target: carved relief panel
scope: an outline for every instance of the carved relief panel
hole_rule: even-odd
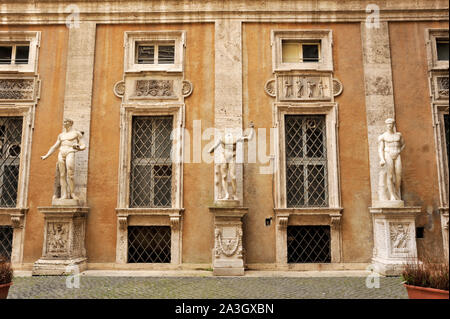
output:
[[[67,254],[69,247],[69,240],[70,224],[67,222],[62,223],[60,222],[49,222],[47,225],[47,254],[56,255]]]
[[[39,81],[35,78],[0,78],[0,101],[13,101],[17,102],[26,101],[33,101],[38,97],[39,85]]]
[[[447,75],[438,75],[433,77],[433,82],[432,86],[433,90],[433,96],[435,100],[448,100],[449,98],[449,76]]]
[[[215,254],[217,259],[222,256],[229,257],[236,255],[236,257],[241,258],[242,256],[242,229],[239,227],[220,227],[215,229]]]
[[[297,101],[332,100],[332,85],[330,76],[323,76],[295,74],[296,75],[283,75],[277,76],[277,96],[279,101]]]

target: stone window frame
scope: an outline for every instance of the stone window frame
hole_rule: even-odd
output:
[[[124,42],[125,54],[124,73],[135,73],[152,71],[161,72],[184,72],[184,66],[185,44],[186,32],[184,31],[126,31],[124,34]],[[139,44],[157,44],[166,43],[170,41],[175,43],[175,60],[174,64],[138,64],[135,57],[136,51],[136,46]]]
[[[445,38],[448,39],[449,37],[449,29],[425,29],[426,37],[426,41],[427,55],[428,67],[429,71],[436,71],[440,70],[448,72],[449,65],[449,61],[439,61],[437,58],[437,39]]]
[[[118,224],[117,229],[116,263],[127,264],[128,248],[128,226],[171,226],[171,264],[162,263],[152,264],[163,268],[169,265],[181,265],[182,255],[182,216],[184,211],[183,204],[183,167],[182,163],[184,134],[184,117],[185,105],[182,103],[163,103],[153,105],[131,104],[122,104],[120,130],[118,206],[116,210]],[[174,155],[172,171],[172,206],[168,208],[129,208],[131,144],[132,132],[132,120],[134,116],[172,116],[174,133],[173,137],[172,152]]]
[[[271,33],[272,59],[272,64],[273,72],[300,70],[333,71],[332,40],[332,30],[326,29],[309,29],[299,30],[287,29],[285,30],[272,30]],[[320,41],[320,51],[319,56],[321,60],[317,62],[282,63],[282,40],[291,40],[303,42],[313,42]]]
[[[11,221],[5,225],[13,226],[13,240],[11,258],[12,264],[21,264],[23,256],[23,247],[25,232],[25,216],[28,210],[27,204],[31,153],[32,135],[34,126],[35,110],[35,104],[8,105],[0,102],[0,117],[22,117],[22,129],[21,152],[19,170],[17,197],[16,207],[0,207],[0,216],[5,216]]]
[[[320,225],[326,225],[330,226],[331,234],[331,263],[337,263],[342,261],[342,252],[341,219],[343,208],[341,208],[340,182],[339,178],[338,133],[337,120],[338,122],[338,104],[334,102],[310,103],[294,104],[274,102],[274,119],[276,130],[276,139],[279,143],[275,143],[275,206],[274,210],[276,221],[276,264],[295,269],[297,264],[287,264],[287,226]],[[286,192],[285,141],[285,115],[325,115],[327,142],[328,190],[329,201],[327,207],[287,208]]]
[[[27,64],[14,64],[4,65],[0,64],[0,72],[17,73],[25,73],[32,74],[37,73],[38,59],[41,33],[38,31],[0,31],[0,43],[11,44],[11,45],[20,44],[26,42],[30,42],[29,55],[29,59]]]

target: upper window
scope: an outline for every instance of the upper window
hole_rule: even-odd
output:
[[[427,36],[426,42],[427,50],[428,69],[437,71],[438,70],[444,71],[444,70],[448,71],[449,63],[449,36],[448,29],[427,29],[426,37]]]
[[[0,44],[0,64],[28,64],[29,60],[29,44],[23,44],[3,45]]]
[[[306,63],[319,62],[320,58],[320,42],[306,42],[287,40],[282,40],[282,63]]]
[[[136,54],[136,64],[175,64],[175,44],[139,44],[136,46],[137,51]]]
[[[332,58],[332,36],[330,30],[274,30],[272,34],[273,60],[273,67],[274,71],[307,70],[317,70],[332,71],[333,67]]]
[[[18,31],[0,31],[0,72],[35,73],[37,68],[37,62],[38,54],[37,49],[39,46],[40,32]]]
[[[446,39],[436,39],[436,43],[437,59],[439,61],[449,61],[449,40],[448,38]]]
[[[125,72],[139,72],[154,71],[183,72],[184,42],[184,32],[180,31],[139,31],[137,32],[125,32]]]

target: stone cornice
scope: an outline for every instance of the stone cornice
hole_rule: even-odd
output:
[[[177,1],[133,0],[129,1],[117,0],[80,0],[76,1],[68,0],[2,0],[0,11],[2,17],[0,24],[65,24],[68,14],[72,13],[75,6],[79,9],[80,20],[101,23],[165,23],[188,22],[209,22],[224,18],[231,19],[237,19],[247,22],[341,22],[345,21],[358,22],[365,21],[367,16],[366,7],[375,2],[370,0],[350,1],[287,0],[264,1],[260,0],[233,0],[229,1],[213,0],[185,0]],[[384,1],[376,3],[380,8],[380,21],[407,21],[448,20],[448,2],[440,0],[414,1],[405,0],[393,1]]]

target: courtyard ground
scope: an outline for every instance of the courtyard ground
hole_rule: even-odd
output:
[[[379,277],[375,278],[367,272],[344,271],[328,272],[278,272],[248,271],[244,277],[213,277],[211,271],[165,271],[85,271],[79,277],[59,276],[31,276],[31,272],[17,272],[9,292],[8,299],[134,299],[287,299],[408,299],[407,293],[400,277]]]

